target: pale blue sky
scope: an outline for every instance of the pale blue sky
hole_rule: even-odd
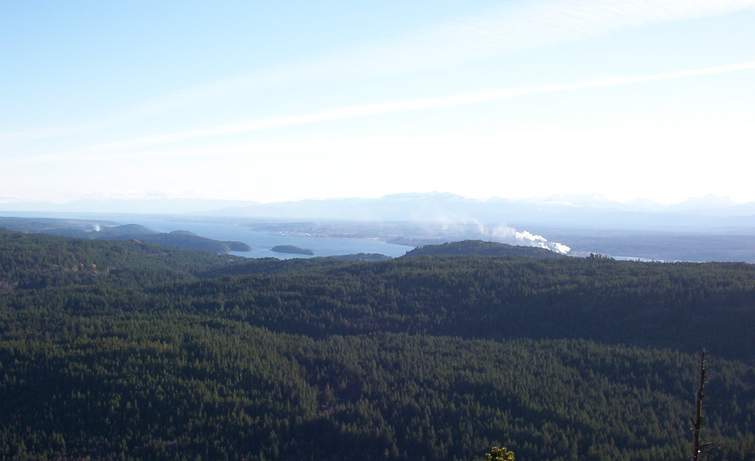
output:
[[[704,194],[726,195],[740,201],[755,200],[755,187],[750,179],[755,163],[755,0],[628,0],[434,1],[140,2],[82,2],[0,1],[0,199],[66,200],[87,197],[164,195],[265,201],[348,196],[376,196],[398,192],[440,190],[473,197],[523,197],[594,193],[621,200],[648,198],[669,203]]]

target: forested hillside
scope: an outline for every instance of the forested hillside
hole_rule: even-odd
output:
[[[103,241],[72,239],[46,235],[17,233],[0,229],[0,289],[10,290],[16,288],[47,288],[60,286],[105,284],[115,286],[135,285],[140,287],[150,284],[174,280],[193,280],[193,274],[225,266],[230,262],[241,258],[209,254],[202,252],[185,252],[132,241]]]
[[[519,460],[684,460],[689,456],[689,423],[695,379],[695,351],[704,346],[712,351],[704,436],[715,444],[710,460],[747,461],[755,459],[755,333],[755,267],[743,264],[673,264],[618,262],[600,258],[409,257],[376,262],[325,259],[290,261],[254,260],[166,250],[131,242],[83,241],[0,232],[0,459],[322,459],[475,460],[496,443],[514,449]]]
[[[179,230],[165,233],[157,232],[143,226],[134,224],[116,225],[116,223],[73,219],[30,218],[8,217],[0,217],[0,230],[12,231],[60,236],[85,240],[104,240],[108,241],[131,240],[170,249],[176,249],[198,251],[216,254],[225,254],[231,251],[245,252],[250,251],[250,247],[245,243],[236,241],[220,241],[199,236],[191,232]]]
[[[466,241],[450,242],[433,245],[424,245],[408,252],[406,256],[485,256],[508,257],[527,257],[537,259],[553,259],[566,257],[563,255],[547,249],[531,246],[525,246],[511,245],[502,243],[476,240],[464,240]]]

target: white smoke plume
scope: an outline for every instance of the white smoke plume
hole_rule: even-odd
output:
[[[493,241],[517,245],[539,247],[562,254],[567,254],[571,251],[570,247],[562,243],[550,241],[541,235],[534,234],[526,230],[520,231],[512,227],[503,225],[499,225],[492,227],[476,222],[480,235]]]

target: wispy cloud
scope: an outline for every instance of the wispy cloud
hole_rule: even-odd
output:
[[[722,15],[755,8],[755,0],[542,0],[534,1],[510,2],[476,16],[461,19],[422,30],[383,44],[362,57],[364,65],[349,66],[358,69],[365,69],[371,72],[382,69],[403,71],[421,68],[454,65],[471,59],[487,57],[511,51],[532,48],[566,41],[582,39],[631,28],[669,22]],[[356,56],[349,56],[349,62],[355,62]]]
[[[519,50],[541,47],[563,42],[583,39],[626,29],[661,23],[722,15],[755,8],[755,0],[541,0],[535,1],[507,2],[503,5],[477,14],[407,32],[392,39],[375,42],[368,41],[303,60],[288,62],[246,74],[236,75],[181,89],[150,100],[139,102],[112,117],[111,123],[123,123],[127,120],[216,102],[242,94],[247,95],[287,86],[316,86],[321,82],[341,81],[346,82],[389,75],[397,75],[456,67],[470,61],[486,59]],[[62,134],[62,129],[0,134],[0,138],[52,137]],[[80,127],[73,127],[70,131],[78,133],[87,129],[96,129],[107,124],[109,120],[97,120]]]
[[[688,69],[659,73],[617,76],[569,83],[556,83],[540,85],[491,89],[480,91],[426,98],[399,100],[377,103],[337,107],[317,112],[255,119],[194,130],[178,131],[152,136],[121,140],[89,147],[93,151],[132,149],[188,141],[196,139],[237,135],[272,129],[307,125],[393,113],[450,108],[454,107],[499,101],[514,98],[542,94],[569,92],[601,88],[618,87],[638,84],[718,75],[755,70],[755,60],[736,64]]]
[[[0,141],[10,142],[73,135],[78,136],[105,128],[121,126],[154,114],[177,113],[185,107],[201,111],[203,107],[221,105],[242,95],[249,98],[285,87],[311,88],[314,92],[321,82],[348,82],[458,67],[469,61],[490,59],[510,52],[588,38],[623,30],[655,24],[729,14],[755,8],[755,0],[539,0],[509,2],[486,11],[438,24],[431,24],[387,40],[367,41],[302,60],[286,62],[247,74],[240,74],[180,89],[149,100],[144,100],[111,116],[76,125],[34,129],[0,134]],[[343,107],[316,113],[261,119],[205,129],[176,132],[114,143],[110,147],[117,145],[175,142],[196,137],[216,136],[406,110],[413,110],[406,105],[422,109],[463,103],[455,100],[490,98],[489,92],[456,96]],[[492,91],[536,92],[553,91],[541,87]],[[518,96],[514,94],[495,98]]]
[[[546,46],[558,43],[584,39],[627,29],[663,23],[724,15],[755,8],[755,0],[541,0],[510,2],[477,14],[407,32],[392,39],[362,43],[304,60],[285,63],[245,75],[238,75],[183,89],[137,106],[130,111],[135,114],[154,113],[188,106],[200,102],[287,85],[312,85],[322,81],[347,81],[451,68],[469,62],[503,55],[509,52]]]

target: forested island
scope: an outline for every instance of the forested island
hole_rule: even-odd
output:
[[[614,261],[608,258],[444,255],[447,249],[426,248],[426,254],[379,261],[332,258],[251,260],[225,255],[179,250],[130,241],[88,240],[0,231],[0,459],[304,459],[481,460],[488,447],[501,444],[513,450],[518,460],[679,460],[688,458],[697,351],[705,346],[711,353],[704,436],[715,445],[710,460],[751,461],[755,452],[755,266],[735,263],[671,264]]]
[[[237,241],[220,241],[202,237],[187,231],[174,231],[167,233],[160,233],[148,234],[141,236],[131,236],[128,238],[169,248],[203,251],[218,254],[224,254],[232,251],[237,252],[247,252],[251,250],[251,247],[245,243]]]
[[[311,249],[307,249],[292,245],[278,245],[271,248],[271,251],[279,253],[291,254],[304,255],[314,255],[314,253]]]

